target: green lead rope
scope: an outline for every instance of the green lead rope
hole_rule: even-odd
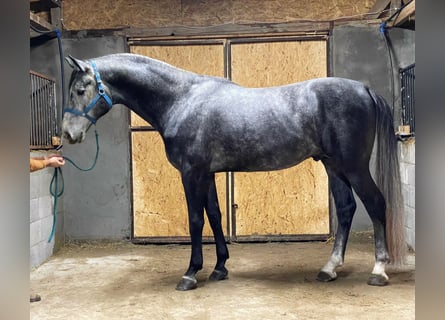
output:
[[[54,236],[56,225],[56,217],[57,209],[58,197],[59,197],[63,194],[64,190],[64,183],[62,171],[60,167],[56,167],[50,184],[50,192],[53,197],[54,197],[53,214],[53,223],[50,235],[48,241],[49,244]],[[59,172],[61,177],[62,187],[60,191],[59,192]]]
[[[50,235],[48,241],[50,243],[55,234],[56,224],[56,218],[58,199],[63,194],[64,190],[64,181],[62,171],[60,167],[56,167],[51,181],[49,190],[54,199],[53,208],[53,223]],[[99,148],[98,135],[97,131],[95,128],[96,148],[96,153],[93,164],[87,168],[82,168],[75,164],[74,161],[64,156],[64,159],[72,164],[76,169],[83,171],[91,171],[95,166],[97,162],[99,152]],[[59,192],[59,173],[60,175],[61,185],[61,189]]]
[[[96,128],[95,130],[96,148],[96,153],[94,161],[92,165],[88,168],[82,168],[75,164],[72,160],[67,157],[64,156],[64,159],[70,162],[73,166],[79,170],[84,171],[91,171],[95,166],[97,162],[99,152],[99,148],[98,135]]]

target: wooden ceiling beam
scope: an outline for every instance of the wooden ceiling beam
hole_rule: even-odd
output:
[[[31,12],[30,13],[30,21],[31,25],[32,25],[40,30],[45,31],[49,31],[54,29],[54,26],[49,23],[35,14]]]
[[[371,19],[375,19],[379,18],[382,14],[382,10],[383,11],[390,5],[391,1],[392,0],[377,0],[374,5],[368,12],[373,14],[367,16],[367,18]]]
[[[410,19],[415,19],[415,0],[414,0],[410,2],[409,2],[401,11],[399,15],[396,16],[394,20],[390,21],[388,24],[389,27],[394,27],[400,25],[404,23]]]

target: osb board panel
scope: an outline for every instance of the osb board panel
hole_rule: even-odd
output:
[[[329,234],[329,207],[327,174],[321,163],[308,159],[299,165],[285,170],[254,173],[235,173],[235,191],[234,200],[238,207],[236,211],[236,236],[256,235]],[[235,44],[231,45],[232,65],[232,79],[240,84],[251,87],[257,87],[281,85],[313,78],[326,76],[326,41],[293,41],[285,42]]]
[[[302,235],[329,234],[329,213],[327,179],[323,164],[311,160],[307,160],[299,165],[285,170],[253,173],[235,173],[235,190],[234,199],[238,206],[236,213],[236,236],[257,235]]]
[[[159,134],[153,130],[144,132],[132,132],[133,196],[134,230],[134,237],[167,237],[189,236],[187,207],[185,197],[179,172],[168,163],[163,142]],[[226,212],[226,182],[225,173],[216,174],[216,181],[220,206],[223,217],[222,221],[224,233],[227,229]],[[203,236],[213,236],[206,216]]]
[[[234,20],[240,23],[247,23],[266,22],[270,23],[281,22],[287,22],[295,20],[329,20],[347,16],[351,16],[368,12],[376,0],[359,0],[355,1],[345,0],[339,0],[335,1],[327,0],[309,0],[305,1],[285,0],[278,1],[274,0],[265,0],[260,2],[253,0],[245,1],[244,0],[233,1],[232,11]]]
[[[189,26],[202,26],[221,25],[229,23],[241,23],[286,22],[303,19],[320,20],[328,20],[348,16],[352,16],[367,13],[377,0],[358,0],[354,1],[346,0],[311,0],[305,1],[283,0],[230,0],[226,1],[212,0],[166,0],[162,1],[152,0],[127,0],[105,1],[77,0],[63,0],[63,16],[64,26],[67,30],[102,29],[124,27],[142,27]]]
[[[167,160],[163,143],[158,133],[152,132],[132,132],[133,187],[134,237],[169,237],[188,236],[188,219],[186,203],[179,172],[170,165]],[[129,49],[134,53],[144,55],[161,60],[177,67],[190,71],[202,74],[218,76],[224,76],[224,58],[222,45],[211,44],[207,45],[157,46],[133,46]],[[223,212],[223,229],[225,232],[227,226],[226,211],[226,185],[225,174],[221,173],[216,177],[220,207]],[[150,124],[132,112],[131,121],[131,126],[144,126]],[[208,221],[206,217],[204,236],[212,236]]]
[[[250,87],[263,87],[287,84],[306,80],[319,77],[323,77],[327,75],[327,46],[326,41],[287,41],[285,42],[245,43],[231,44],[231,52],[232,80],[245,86]]]
[[[135,27],[158,26],[168,25],[175,21],[181,21],[181,0],[165,0],[161,1],[155,0],[125,0],[103,1],[79,0],[63,0],[63,19],[65,28],[69,30],[100,29],[126,27],[131,26]]]
[[[144,55],[156,59],[161,60],[174,66],[190,71],[201,74],[224,77],[224,56],[222,44],[209,44],[207,45],[193,45],[171,46],[131,46],[130,49],[132,53]],[[131,126],[144,126],[149,125],[147,122],[131,111]]]

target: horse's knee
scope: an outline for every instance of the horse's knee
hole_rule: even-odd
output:
[[[194,217],[190,217],[189,222],[189,226],[191,233],[197,232],[201,232],[204,226],[204,217],[200,216],[198,217],[192,216]]]

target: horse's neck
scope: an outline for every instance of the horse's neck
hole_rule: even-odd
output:
[[[151,123],[157,130],[162,131],[165,115],[179,96],[191,86],[194,80],[194,75],[185,71],[178,69],[158,61],[150,59],[140,59],[129,58],[128,60],[110,62],[105,70],[104,80],[111,86],[113,99],[113,103],[125,105],[136,113],[145,120]]]

